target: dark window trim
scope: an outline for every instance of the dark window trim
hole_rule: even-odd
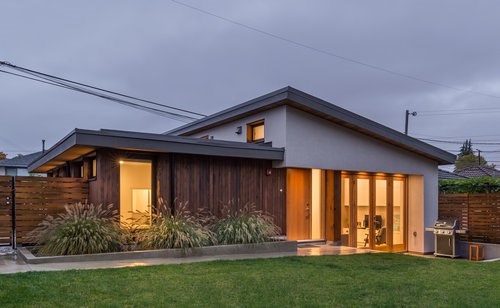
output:
[[[264,143],[265,139],[265,121],[266,120],[262,119],[247,124],[247,142],[250,143]],[[253,136],[254,128],[262,125],[264,128],[264,138],[256,139],[254,141]]]

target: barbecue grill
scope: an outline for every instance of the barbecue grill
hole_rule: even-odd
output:
[[[435,237],[435,249],[434,256],[442,256],[454,258],[459,257],[457,254],[457,240],[458,220],[436,220],[434,226],[433,232]]]

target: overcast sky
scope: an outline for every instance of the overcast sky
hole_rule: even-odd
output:
[[[181,0],[189,5],[324,52],[319,52],[259,33],[170,1],[2,1],[0,24],[0,60],[31,69],[143,98],[207,114],[213,113],[288,85],[292,86],[400,131],[404,130],[404,110],[417,111],[419,115],[410,118],[410,136],[454,141],[472,137],[473,142],[499,142],[497,145],[474,145],[484,151],[500,150],[500,2],[490,1],[290,1]],[[0,73],[0,151],[13,155],[40,150],[42,138],[51,146],[74,128],[98,129],[105,128],[151,132],[163,132],[184,123],[89,96]],[[334,57],[326,53],[334,54],[415,78],[406,78]],[[452,116],[449,111],[433,114],[428,110],[476,109],[499,108],[486,112],[468,111]],[[446,150],[458,150],[459,144],[432,143]],[[484,153],[485,157],[500,164],[500,153]]]

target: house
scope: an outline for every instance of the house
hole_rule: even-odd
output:
[[[448,171],[442,169],[438,169],[438,178],[439,180],[458,179],[465,179],[470,178],[464,175],[461,175],[457,173]]]
[[[57,143],[28,167],[33,172],[47,172],[49,176],[82,177],[89,180],[89,200],[94,203],[113,204],[124,219],[134,217],[135,212],[157,207],[159,203],[173,204],[188,201],[188,208],[193,211],[203,207],[219,215],[224,204],[253,203],[257,208],[270,213],[286,238],[301,241],[324,241],[355,247],[363,247],[388,251],[409,251],[428,254],[434,250],[433,235],[425,231],[425,227],[432,226],[437,217],[438,197],[438,165],[454,163],[454,155],[291,87],[286,87],[180,127],[164,134],[153,134],[108,130],[95,131],[76,129]]]
[[[455,173],[461,176],[464,176],[468,178],[487,177],[500,177],[500,171],[495,168],[487,166],[474,166],[476,167],[471,167],[465,168],[461,170],[457,170]]]
[[[31,163],[37,159],[42,153],[41,151],[30,154],[26,155],[19,155],[13,158],[9,159],[0,160],[0,175],[23,176],[29,176],[28,167]]]

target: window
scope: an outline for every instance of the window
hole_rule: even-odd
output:
[[[11,176],[17,176],[18,174],[18,172],[17,168],[12,168],[6,167],[5,170],[5,174]]]
[[[93,158],[89,160],[90,165],[89,163],[88,177],[91,178],[95,178],[97,175],[97,165],[96,158]]]
[[[264,142],[265,138],[265,131],[264,120],[260,120],[249,124],[247,126],[247,142]]]

